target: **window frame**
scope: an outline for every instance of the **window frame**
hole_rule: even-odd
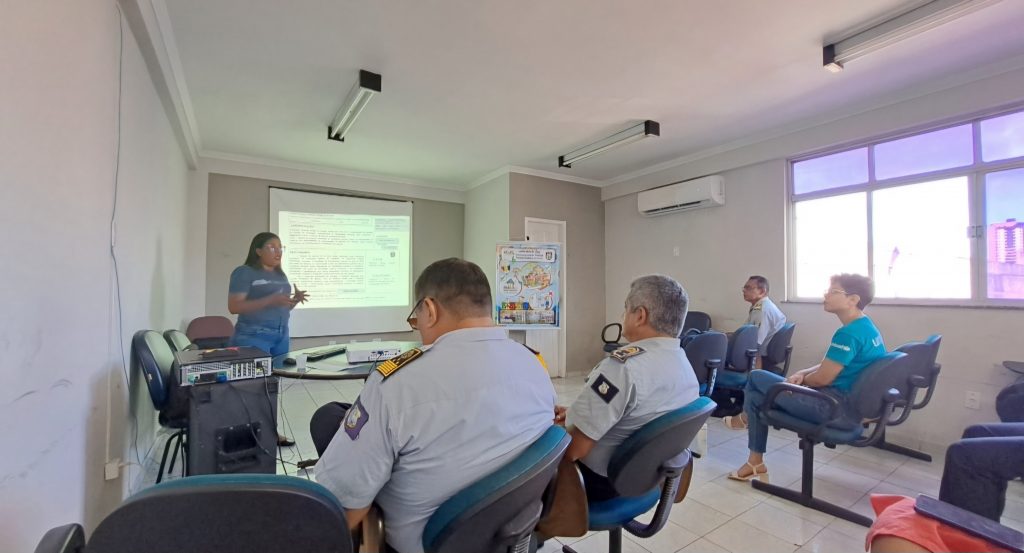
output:
[[[986,175],[1002,171],[1024,168],[1024,155],[1012,158],[987,162],[982,161],[981,121],[1015,113],[1024,113],[1024,105],[1019,104],[1012,107],[988,111],[927,126],[919,127],[807,153],[787,159],[786,172],[786,241],[785,245],[786,267],[786,301],[797,303],[821,302],[821,297],[802,297],[797,295],[797,259],[795,205],[801,201],[865,192],[867,197],[866,211],[868,235],[867,254],[868,275],[873,277],[874,270],[873,191],[924,183],[951,178],[966,177],[968,189],[968,228],[964,229],[970,241],[971,269],[971,299],[876,298],[872,305],[886,305],[1024,309],[1024,299],[988,299],[988,254],[986,214]],[[875,147],[880,144],[959,126],[972,125],[973,163],[969,165],[879,180],[875,176]],[[866,183],[799,194],[795,194],[794,165],[803,161],[865,147],[868,149],[868,179]]]

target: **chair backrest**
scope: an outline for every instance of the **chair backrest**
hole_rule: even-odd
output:
[[[642,426],[615,449],[609,462],[608,475],[615,490],[622,496],[638,496],[649,492],[661,483],[666,469],[670,468],[674,461],[684,453],[716,406],[715,402],[706,397],[701,397],[685,406],[667,413]]]
[[[901,385],[907,382],[914,367],[912,358],[905,353],[894,351],[885,354],[866,368],[857,378],[850,392],[851,406],[855,409],[858,420],[871,419],[877,419],[883,415],[888,391],[894,389],[899,391]]]
[[[712,331],[691,336],[684,347],[684,351],[693,369],[699,383],[710,385],[710,379],[712,375],[712,369],[722,369],[727,352],[728,340],[724,333]]]
[[[747,350],[757,350],[757,327],[748,324],[740,326],[729,338],[727,351],[726,362],[727,366],[731,367],[738,370],[745,370],[748,368],[750,359],[747,354]]]
[[[176,329],[170,329],[165,331],[163,335],[168,344],[174,352],[184,351],[184,350],[193,345],[186,334]]]
[[[785,362],[788,348],[790,347],[795,328],[795,323],[787,323],[774,334],[769,341],[763,357],[763,366],[768,367],[775,367]]]
[[[156,331],[148,330],[142,330],[135,333],[132,342],[132,356],[142,372],[147,384],[152,402],[157,411],[166,407],[168,396],[168,391],[172,381],[171,373],[175,359],[174,354],[164,337]]]
[[[261,551],[315,553],[350,553],[354,551],[343,508],[333,494],[319,484],[297,477],[261,474],[197,475],[160,484],[134,495],[102,521],[91,536],[87,547],[90,553],[113,553],[145,551],[149,553],[181,553],[185,551],[231,553]]]
[[[85,536],[83,527],[79,524],[74,523],[50,529],[38,543],[34,553],[83,553],[85,546]]]
[[[545,503],[547,490],[552,483],[559,463],[570,442],[570,437],[561,426],[552,426],[512,461],[447,499],[430,518],[424,530],[422,541],[426,553],[478,552],[483,553],[505,551],[528,538],[540,519]]]
[[[222,316],[203,316],[195,319],[190,322],[186,330],[186,334],[190,341],[202,347],[219,347],[227,345],[227,342],[234,333],[234,326],[230,319]]]
[[[684,321],[682,332],[684,335],[688,330],[695,329],[704,332],[709,331],[712,325],[710,316],[707,313],[698,311],[688,311]]]

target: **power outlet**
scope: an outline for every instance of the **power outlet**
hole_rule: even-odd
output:
[[[104,472],[105,480],[109,481],[119,478],[120,474],[120,459],[115,459],[106,463],[104,467]]]
[[[967,391],[965,395],[964,407],[969,409],[978,410],[981,408],[980,401],[980,392],[974,391]]]

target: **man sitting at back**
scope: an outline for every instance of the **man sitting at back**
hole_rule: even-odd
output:
[[[749,324],[758,328],[757,340],[758,346],[758,354],[756,361],[755,368],[762,368],[762,357],[766,354],[768,345],[772,338],[786,323],[787,318],[768,296],[769,290],[768,280],[764,276],[754,275],[749,277],[742,289],[744,300],[751,304],[745,324]]]
[[[568,410],[558,408],[556,420],[566,417],[572,441],[566,453],[567,459],[577,462],[583,476],[588,501],[600,501],[618,496],[608,479],[608,464],[616,447],[643,425],[666,413],[685,406],[699,397],[697,378],[678,339],[689,303],[687,293],[675,279],[661,275],[649,275],[633,280],[626,300],[623,321],[623,336],[630,340],[630,344],[613,352],[593,369],[582,392]]]

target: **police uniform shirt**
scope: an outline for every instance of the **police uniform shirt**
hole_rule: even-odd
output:
[[[746,324],[750,324],[758,327],[758,336],[759,354],[764,355],[771,337],[781,329],[786,323],[786,317],[781,311],[768,297],[764,297],[750,308]]]
[[[375,502],[383,509],[387,542],[400,553],[422,553],[422,535],[426,522],[440,504],[463,488],[511,461],[552,425],[556,395],[548,375],[532,352],[508,338],[504,329],[489,327],[461,329],[443,335],[411,362],[385,377],[380,371],[374,371],[316,467],[316,480],[335,494],[346,509],[362,509]]]
[[[699,386],[693,370],[677,338],[658,338],[637,341],[615,352],[596,366],[589,375],[585,387],[567,412],[567,424],[572,425],[597,442],[591,452],[581,460],[590,469],[603,476],[607,476],[608,463],[616,447],[635,431],[648,422],[669,411],[685,406],[699,397]]]

